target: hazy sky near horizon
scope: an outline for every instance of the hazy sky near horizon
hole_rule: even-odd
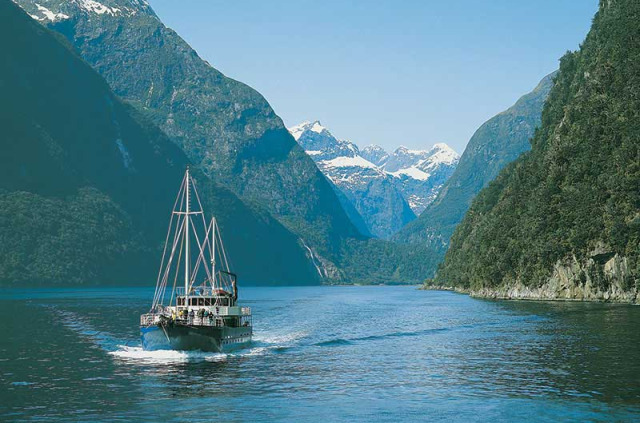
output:
[[[509,107],[522,95],[533,89],[544,76],[557,69],[559,58],[568,50],[576,50],[586,35],[598,6],[598,0],[530,0],[369,1],[251,0],[237,1],[205,0],[148,0],[159,17],[187,41],[202,57],[227,76],[246,83],[260,92],[289,127],[306,120],[319,120],[338,138],[351,140],[361,146],[376,143],[391,151],[401,144],[414,149],[428,148],[437,142],[446,142],[460,153],[476,129],[489,118]]]

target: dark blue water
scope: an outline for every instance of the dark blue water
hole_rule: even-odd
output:
[[[153,289],[0,291],[0,319],[4,333],[0,340],[0,420],[7,421],[272,421],[321,422],[344,421],[631,421],[640,419],[640,307],[620,305],[568,303],[501,302],[478,300],[454,293],[416,290],[410,287],[309,287],[305,288],[246,288],[241,291],[242,300],[254,310],[255,340],[253,347],[234,354],[189,353],[170,351],[144,352],[138,347],[138,315],[148,308]]]

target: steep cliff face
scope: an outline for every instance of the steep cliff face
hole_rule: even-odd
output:
[[[606,252],[599,252],[595,250],[589,253],[587,257],[580,259],[573,254],[563,260],[556,262],[548,279],[542,286],[536,287],[528,286],[520,282],[493,288],[485,287],[469,292],[473,296],[503,299],[524,299],[594,301],[608,301],[613,302],[636,303],[640,302],[638,291],[634,281],[637,277],[631,269],[629,259],[616,253],[611,253],[607,248]]]
[[[441,251],[443,256],[455,227],[459,224],[478,192],[497,176],[501,169],[514,160],[522,153],[530,149],[530,140],[540,123],[543,105],[553,84],[553,73],[544,78],[533,91],[520,98],[513,106],[484,123],[473,135],[452,174],[437,193],[436,197],[417,218],[395,236],[393,240],[404,243],[424,243]]]
[[[4,41],[0,63],[0,148],[0,285],[41,284],[45,285],[154,284],[172,204],[189,159],[161,131],[115,95],[101,76],[75,54],[62,37],[37,23],[12,2],[4,1],[0,3],[0,35]],[[295,235],[266,213],[245,204],[230,191],[214,183],[201,172],[193,172],[207,213],[215,213],[226,241],[227,251],[243,281],[261,284],[319,283],[320,278]],[[43,11],[56,19],[67,19],[58,12]]]
[[[89,64],[103,76],[117,95],[131,103],[146,115],[168,135],[204,173],[230,189],[242,198],[263,207],[290,229],[299,235],[312,250],[329,261],[335,260],[342,242],[349,237],[363,238],[347,216],[331,186],[285,128],[283,123],[260,94],[248,86],[225,76],[199,57],[195,51],[173,31],[163,25],[145,0],[50,0],[45,3],[34,0],[16,0],[35,19],[65,36]]]
[[[532,149],[502,171],[495,181],[480,193],[451,239],[451,246],[433,283],[460,287],[484,296],[578,299],[599,299],[615,301],[636,301],[640,283],[640,109],[640,19],[640,2],[628,0],[602,1],[590,31],[580,50],[563,56],[558,75],[543,112],[541,127],[532,140]]]

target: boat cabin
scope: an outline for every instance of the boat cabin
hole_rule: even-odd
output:
[[[235,301],[232,294],[222,289],[212,289],[208,288],[202,289],[196,288],[192,289],[187,301],[185,301],[185,295],[177,295],[176,300],[177,306],[219,306],[230,307],[235,305]]]

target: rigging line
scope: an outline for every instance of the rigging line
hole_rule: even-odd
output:
[[[207,226],[206,221],[204,214],[204,209],[197,190],[196,185],[194,181],[194,179],[190,174],[190,177],[192,181],[193,191],[195,195],[197,203],[200,209],[200,216],[202,220],[203,228],[205,228],[205,230],[207,230]],[[207,242],[205,241],[203,240],[203,242]],[[195,227],[194,230],[195,232]]]
[[[154,305],[162,296],[161,292],[166,284],[166,278],[163,273],[164,266],[166,258],[167,249],[170,243],[168,242],[171,231],[174,229],[174,241],[172,243],[173,246],[175,244],[176,234],[178,230],[179,226],[179,215],[175,226],[173,229],[174,217],[173,213],[172,215],[168,231],[163,250],[163,253],[161,263],[159,270],[158,279],[156,286],[156,291],[154,294]]]
[[[173,258],[175,254],[175,250],[179,236],[181,232],[180,220],[178,217],[177,222],[175,229],[174,238],[172,243],[172,247],[170,256],[165,269],[158,294],[158,296],[154,298],[154,304],[158,304],[163,297],[165,291],[166,285],[167,280]],[[180,228],[180,232],[178,231]]]
[[[211,270],[212,276],[211,281],[211,288],[216,290],[216,284],[215,263],[216,259],[215,254],[215,235],[216,234],[212,233],[210,244],[208,243],[209,250],[211,255]],[[215,219],[213,217],[207,229],[207,232],[216,231],[213,227]]]
[[[197,203],[200,208],[200,213],[202,221],[203,226],[206,230],[207,226],[206,221],[204,214],[204,209],[197,190],[196,185],[192,176],[190,174],[190,178],[192,181],[193,191],[195,195]],[[194,227],[194,231],[195,233],[195,229]],[[203,240],[203,242],[207,242],[205,241]]]
[[[162,257],[158,273],[156,285],[156,289],[154,293],[154,303],[158,292],[161,282],[162,271],[164,267],[164,263],[166,256],[167,249],[169,237],[171,232],[174,217],[173,212],[170,219],[170,222],[167,233],[163,250]]]
[[[163,280],[163,284],[166,288],[166,284],[174,257],[178,239],[182,238],[181,237],[182,231],[184,228],[184,223],[181,225],[176,225],[176,231],[179,227],[180,229],[175,235],[173,244],[171,254],[164,272]],[[157,297],[159,298],[154,298],[154,306],[160,301],[161,297]],[[179,224],[179,219],[178,222]]]
[[[207,228],[206,220],[204,216],[204,209],[194,182],[193,183],[193,178],[190,174],[190,179],[192,180],[193,190],[195,194],[196,200],[200,208],[203,227]],[[215,261],[215,249],[213,243],[215,243],[216,232],[216,228],[215,219],[212,221],[215,226],[213,227],[212,246],[210,248],[210,252],[214,261]],[[205,262],[205,268],[209,277],[212,282],[212,287],[216,288],[215,287],[215,275],[208,271],[208,267]],[[207,237],[206,236],[202,243],[206,243]],[[199,243],[199,247],[203,252],[204,250]],[[202,261],[207,262],[203,256]],[[227,270],[229,270],[228,267],[228,262],[227,265]],[[195,232],[195,226],[194,228],[194,234]],[[207,229],[207,233],[209,230]],[[225,260],[226,263],[226,257]]]
[[[178,216],[176,220],[176,225],[175,229],[177,234],[178,229],[180,226],[180,215],[176,212],[179,203],[179,210],[184,206],[186,173],[185,172],[175,201],[173,207],[171,215],[171,222],[173,222],[174,216]],[[157,299],[154,295],[154,304],[160,302],[164,296],[166,285],[168,278],[168,273],[170,269],[170,264],[168,264],[163,276],[161,287],[161,291],[157,295]],[[174,234],[173,249],[170,258],[171,260],[175,252],[175,246],[177,242],[177,235]],[[159,271],[160,273],[164,267],[164,256]],[[165,243],[165,250],[168,244]]]
[[[193,178],[191,175],[190,178],[192,182],[193,190],[195,194],[197,202],[200,208],[200,212],[204,212],[204,210],[197,191],[195,183],[193,182]],[[204,221],[204,216],[203,219]]]
[[[218,229],[217,221],[215,224],[216,228],[215,227],[214,229],[214,235],[217,234],[217,239],[219,240],[220,250],[222,253],[221,255],[224,260],[224,262],[227,271],[230,271],[227,258],[226,253],[224,246],[222,242],[221,234],[219,228],[216,232],[217,227]]]
[[[182,193],[184,184],[184,180],[186,176],[186,172],[184,177],[183,175],[183,181],[180,186],[176,199],[174,203],[170,219],[170,223],[165,240],[162,257],[158,273],[156,285],[156,291],[154,294],[154,299],[156,296],[159,285],[163,267],[164,267],[164,263],[166,256],[168,241],[174,219],[174,214]]]
[[[174,297],[176,293],[177,280],[179,272],[179,268],[181,261],[181,257],[184,244],[184,237],[182,237],[181,240],[181,245],[179,251],[179,255],[177,263],[178,263],[174,277],[174,279],[171,296],[170,299],[170,303],[169,305],[171,306]],[[185,294],[185,303],[186,301],[186,292]],[[176,306],[178,305],[176,299]],[[187,303],[183,305],[187,306]]]
[[[218,235],[217,236],[217,240],[219,241],[219,251],[221,251],[221,257],[224,261],[225,270],[230,271],[226,254],[223,243],[222,242],[221,234],[219,229],[216,220],[216,222],[214,222],[215,227],[214,228],[214,236]],[[228,275],[224,278],[225,285],[226,285],[227,289],[231,283],[230,279]]]
[[[198,257],[192,278],[191,282],[195,281],[195,280],[200,263],[204,260],[204,250],[197,234],[195,225],[192,221],[191,223],[193,230],[199,250],[199,254]],[[208,277],[211,278],[211,275],[207,266],[205,264],[204,268]],[[204,242],[206,242],[209,234],[208,230],[205,235]]]
[[[172,255],[173,259],[175,252],[175,245],[177,245],[177,241],[183,233],[186,216],[180,213],[180,212],[186,208],[187,196],[188,182],[186,177],[187,173],[186,171],[183,178],[183,182],[180,189],[181,196],[180,197],[180,204],[177,212],[174,209],[174,214],[178,215],[178,222],[177,224],[180,228],[180,233],[177,234],[174,240],[174,252]],[[169,278],[171,264],[167,268],[165,279],[165,289]],[[179,261],[176,269],[176,274],[174,279],[177,278],[178,271],[180,267],[180,263]],[[170,304],[173,300],[174,290],[172,290],[172,296],[170,299]],[[180,248],[181,250],[184,244],[184,240],[181,240],[181,244]],[[180,249],[179,260],[180,260],[182,254]],[[179,220],[182,219],[182,222]],[[174,284],[175,286],[175,279]]]

